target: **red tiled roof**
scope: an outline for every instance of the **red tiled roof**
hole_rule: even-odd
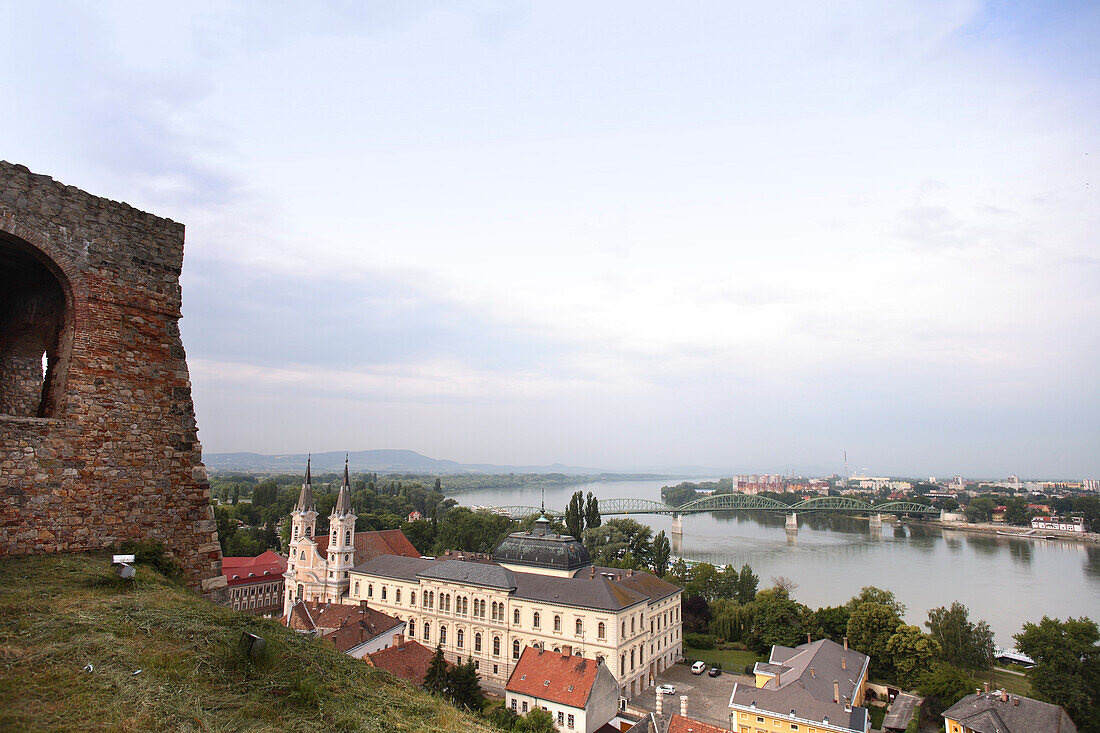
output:
[[[594,660],[526,646],[520,659],[516,664],[506,686],[507,691],[578,708],[585,708],[600,664]]]
[[[728,733],[728,729],[678,715],[673,715],[666,733]]]
[[[393,555],[418,558],[422,556],[399,529],[389,530],[356,532],[353,537],[354,552],[353,559],[354,564],[358,565],[381,555]],[[323,534],[319,533],[313,538],[317,546],[317,552],[324,558],[328,548],[330,537],[327,533]]]
[[[287,560],[273,551],[269,550],[256,557],[223,557],[222,568],[229,586],[235,586],[275,579],[280,579],[287,568]]]
[[[428,667],[434,654],[433,650],[420,644],[416,641],[406,640],[402,647],[395,646],[373,653],[369,655],[375,667],[385,670],[396,676],[410,681],[417,685],[423,684]]]
[[[339,651],[346,652],[371,639],[386,633],[395,633],[403,622],[378,610],[358,604],[317,603],[306,601],[298,601],[293,606],[285,625],[294,630],[320,633],[323,638],[331,639]]]

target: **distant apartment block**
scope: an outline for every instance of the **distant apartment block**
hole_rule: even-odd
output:
[[[229,604],[236,610],[254,614],[281,614],[284,588],[284,574],[287,568],[287,559],[269,550],[256,557],[224,557],[222,567],[229,591]]]
[[[1031,523],[1032,529],[1057,530],[1084,533],[1085,531],[1084,522],[1083,518],[1077,517],[1040,516],[1032,519]]]

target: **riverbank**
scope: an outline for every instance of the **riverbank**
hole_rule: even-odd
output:
[[[1007,536],[1033,540],[1053,538],[1060,540],[1070,540],[1089,543],[1100,543],[1100,533],[1088,532],[1082,533],[1060,530],[1050,530],[1046,529],[1038,530],[1032,535],[1027,534],[1029,528],[993,523],[975,523],[907,518],[905,523],[918,524],[938,527],[942,529],[963,531],[990,535]]]

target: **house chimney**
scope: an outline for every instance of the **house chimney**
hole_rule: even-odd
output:
[[[851,702],[848,696],[844,696],[844,706],[845,712],[852,712],[852,707]]]
[[[680,715],[683,717],[687,717],[687,713],[688,695],[680,695]]]
[[[368,608],[368,601],[365,599],[361,599],[359,602],[360,612],[365,612]]]
[[[777,689],[780,686],[781,682],[781,671],[777,671],[775,675],[775,685]]]
[[[562,645],[561,650],[562,655],[567,657],[572,655],[573,650],[571,645]]]
[[[1013,706],[1019,706],[1020,702],[1020,698],[1018,697],[1013,697]]]
[[[398,649],[403,649],[405,642],[405,638],[403,634],[393,634],[393,646]]]
[[[1009,698],[1006,690],[1001,688],[1000,693],[1000,698],[1001,702],[1007,703]]]
[[[843,646],[845,651],[849,650],[848,649],[848,637],[846,636],[844,637],[843,638]]]
[[[842,669],[846,670],[846,657],[842,657],[841,662]]]
[[[811,665],[810,670],[811,676],[812,678],[816,678],[815,669]]]
[[[840,700],[839,687],[838,681],[834,679],[833,686],[834,689],[833,702],[838,704]]]
[[[988,693],[990,690],[990,686],[988,681],[987,681],[983,683],[984,692]]]
[[[660,691],[656,691],[656,715],[661,716],[663,712],[663,701],[664,695]]]

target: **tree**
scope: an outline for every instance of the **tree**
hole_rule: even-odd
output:
[[[587,502],[585,510],[585,526],[590,529],[600,527],[602,523],[602,519],[599,509],[599,502],[592,492],[589,492],[587,496]]]
[[[434,483],[434,490],[438,493],[442,493],[442,488],[441,479],[437,476]]]
[[[931,714],[938,717],[940,713],[953,705],[967,695],[972,693],[979,687],[977,682],[963,671],[951,665],[941,664],[922,677],[917,688],[920,694],[926,697],[926,706]]]
[[[230,494],[230,498],[232,505],[236,506],[238,504],[240,497],[240,484],[234,484]]]
[[[1022,631],[1014,636],[1017,649],[1036,661],[1036,666],[1027,672],[1033,693],[1040,700],[1063,706],[1082,733],[1100,731],[1100,645],[1100,630],[1095,622],[1086,617],[1068,618],[1065,622],[1044,616],[1038,624],[1030,622],[1024,624]]]
[[[703,597],[710,601],[718,597],[717,591],[719,584],[719,571],[711,563],[701,562],[692,566],[690,570],[690,576],[686,583],[684,591],[685,595],[695,595]]]
[[[1032,514],[1031,510],[1028,508],[1026,499],[1020,498],[1013,498],[1006,503],[1005,522],[1012,525],[1021,526],[1025,526],[1030,525]]]
[[[667,571],[671,557],[671,550],[670,543],[663,529],[654,539],[653,544],[653,569],[655,574],[659,577],[663,576]]]
[[[968,522],[974,523],[989,522],[992,517],[992,512],[996,508],[997,504],[992,497],[985,496],[977,497],[970,501],[965,511]]]
[[[219,540],[222,550],[223,555],[232,556],[228,549],[228,542],[236,534],[238,527],[237,522],[230,510],[223,506],[215,507],[215,516]]]
[[[529,711],[526,715],[521,718],[515,729],[522,733],[557,733],[557,731],[552,715],[547,711],[536,706]]]
[[[402,528],[403,532],[417,551],[426,556],[430,551],[436,538],[436,534],[431,522],[423,519],[405,523]]]
[[[696,633],[702,633],[708,630],[712,616],[709,604],[706,599],[701,596],[688,596],[682,600],[683,623],[684,630]]]
[[[447,685],[447,673],[448,665],[444,657],[441,646],[437,646],[436,651],[431,660],[427,669],[423,683],[424,688],[431,693],[439,695],[443,695]]]
[[[941,651],[938,643],[928,635],[922,633],[917,626],[901,624],[887,642],[886,649],[892,660],[896,673],[896,679],[905,689],[914,689],[923,677],[932,670]]]
[[[929,610],[927,625],[931,636],[940,646],[942,660],[961,669],[973,671],[990,671],[992,667],[995,649],[993,632],[985,621],[971,622],[968,618],[967,606],[955,601],[950,608],[940,607]]]
[[[652,548],[651,541],[652,529],[630,518],[617,518],[609,520],[601,526],[593,529],[585,534],[584,543],[595,563],[615,567],[628,567],[639,568],[650,567]]]
[[[573,493],[567,505],[565,512],[565,523],[568,534],[579,540],[583,540],[585,513],[584,497],[582,492],[578,491]]]
[[[887,649],[887,643],[901,623],[897,613],[890,607],[881,603],[871,601],[860,604],[853,610],[849,619],[847,633],[851,647],[869,656],[872,672],[881,677],[890,678],[894,671],[892,661]]]
[[[443,514],[439,521],[435,546],[437,555],[449,549],[473,552],[490,552],[511,529],[511,520],[507,517],[485,510],[473,511],[466,507],[456,507]]]
[[[485,699],[479,684],[479,680],[474,661],[472,660],[464,664],[451,667],[447,673],[447,692],[445,696],[456,706],[479,712]]]
[[[905,614],[906,606],[897,601],[894,592],[873,586],[866,586],[861,589],[859,594],[848,601],[847,606],[850,610],[854,610],[860,605],[867,602],[872,602],[887,606],[900,618]]]
[[[757,593],[751,631],[745,642],[751,649],[761,654],[767,651],[772,645],[795,646],[804,642],[806,635],[806,620],[811,616],[808,608],[790,599],[782,589],[774,588]]]
[[[838,606],[836,607],[820,607],[814,614],[814,622],[817,628],[817,634],[840,644],[847,635],[847,628],[851,610],[846,606]]]
[[[720,599],[711,604],[712,619],[709,626],[709,632],[718,639],[725,641],[742,641],[747,631],[751,629],[753,617],[753,608],[749,606],[743,606],[733,599]]]
[[[756,597],[759,580],[758,576],[754,574],[750,566],[746,563],[742,567],[738,576],[737,591],[736,596],[738,601],[743,605],[752,602]]]

